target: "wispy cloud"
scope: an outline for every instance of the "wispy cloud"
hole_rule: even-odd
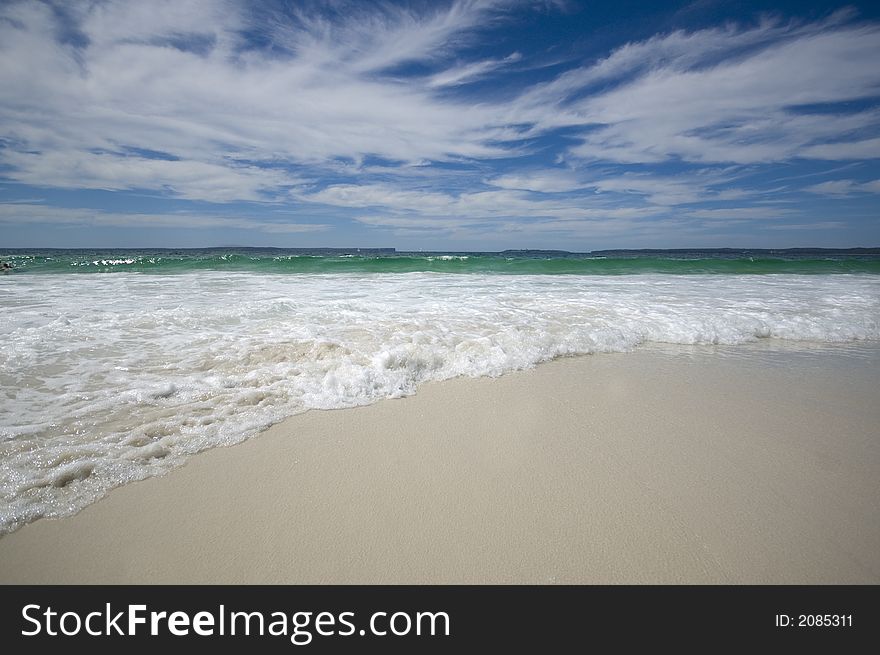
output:
[[[595,217],[630,216],[646,216],[657,213],[658,209],[646,206],[634,207],[623,207],[597,199],[587,204],[581,198],[537,197],[530,193],[512,189],[490,190],[459,193],[419,190],[402,190],[385,185],[332,185],[314,194],[302,195],[297,198],[307,202],[359,209],[375,209],[380,214],[392,214],[428,217],[446,217],[475,222],[483,222],[487,219],[506,218],[557,218],[565,220],[589,219]]]
[[[256,4],[219,0],[137,2],[109,0],[53,8],[50,3],[8,2],[0,8],[0,130],[0,176],[33,188],[146,192],[173,199],[216,203],[221,209],[206,221],[237,228],[241,222],[264,232],[283,229],[259,218],[221,216],[224,202],[289,204],[307,218],[283,230],[326,229],[306,217],[330,213],[358,224],[410,230],[469,230],[476,236],[503,229],[524,232],[599,230],[598,221],[672,221],[698,229],[722,219],[777,223],[798,216],[798,205],[770,208],[765,201],[822,196],[841,198],[877,192],[877,181],[826,179],[837,167],[880,158],[880,26],[844,9],[816,23],[767,17],[761,21],[692,30],[680,29],[630,42],[578,62],[575,54],[534,76],[528,48],[490,47],[493,35],[529,10],[529,3],[467,0],[422,4],[306,3]],[[171,227],[180,216],[92,212],[91,219],[59,208],[54,219],[120,225],[138,221]],[[758,179],[769,166],[812,161],[825,172],[786,176],[785,186],[770,188]],[[19,221],[37,221],[38,214],[22,214]]]
[[[492,186],[506,189],[521,190],[549,193],[573,191],[584,188],[589,185],[583,175],[579,175],[573,171],[562,169],[543,169],[539,170],[525,170],[520,172],[502,175],[485,181]]]
[[[847,225],[842,221],[819,221],[808,223],[794,223],[770,225],[766,228],[772,230],[795,231],[802,231],[838,229]]]
[[[875,194],[880,192],[880,179],[862,183],[849,179],[844,179],[840,180],[832,180],[806,187],[804,190],[811,193],[835,197],[844,197],[856,194],[869,193]]]
[[[871,98],[880,92],[880,72],[872,62],[880,50],[880,28],[874,25],[845,27],[834,25],[819,24],[796,30],[796,36],[776,41],[765,37],[780,34],[777,27],[762,27],[729,36],[730,56],[718,61],[719,47],[704,40],[715,32],[695,34],[691,49],[676,57],[676,48],[667,53],[667,38],[679,42],[683,37],[676,35],[642,44],[641,49],[661,51],[665,57],[652,56],[662,62],[607,91],[571,101],[564,97],[558,101],[567,113],[558,121],[579,119],[581,124],[596,126],[572,152],[576,157],[632,163],[659,162],[677,159],[702,163],[768,163],[799,157],[826,159],[858,159],[877,155],[876,144],[860,135],[880,127],[880,115],[875,108],[862,111],[826,112],[820,105]],[[742,55],[735,48],[744,39],[762,45]]]
[[[429,87],[436,88],[441,87],[456,86],[472,82],[485,77],[492,72],[518,61],[522,58],[521,54],[516,52],[502,59],[489,59],[466,64],[444,70],[430,77],[427,83]]]
[[[241,229],[280,234],[314,232],[328,230],[330,225],[276,221],[268,221],[245,217],[218,216],[202,213],[195,214],[186,212],[168,213],[132,213],[99,211],[91,209],[55,207],[42,205],[11,203],[0,203],[0,223],[79,226],[104,227],[157,227],[179,229]]]
[[[714,220],[760,220],[777,218],[797,214],[795,210],[770,206],[757,207],[739,207],[712,209],[702,209],[687,211],[686,215],[694,218]]]
[[[381,12],[366,21],[361,10],[334,23],[298,13],[282,25],[279,18],[259,26],[281,50],[251,50],[239,34],[252,20],[238,3],[169,3],[165,9],[122,1],[83,6],[76,18],[85,46],[57,42],[59,18],[44,4],[18,3],[5,8],[14,20],[0,23],[0,46],[4,51],[0,83],[17,94],[0,105],[0,118],[8,144],[2,160],[12,168],[7,177],[21,182],[70,187],[73,181],[66,166],[40,163],[47,157],[87,162],[88,178],[97,188],[118,188],[149,180],[148,168],[156,172],[153,189],[169,190],[167,171],[223,166],[235,180],[228,191],[242,199],[254,199],[271,179],[278,187],[289,183],[281,175],[242,169],[239,160],[320,165],[332,158],[361,159],[368,155],[407,161],[498,156],[504,149],[489,144],[491,109],[435,101],[423,85],[402,84],[391,78],[374,78],[379,71],[428,55],[476,25],[493,5],[462,1],[424,18],[401,10]],[[127,145],[159,151],[188,164],[149,163],[118,154]],[[185,35],[200,34],[211,49],[187,50]],[[206,188],[202,199],[214,199],[214,188]],[[104,154],[102,161],[88,155],[98,149]]]
[[[297,179],[279,170],[231,163],[211,163],[189,160],[167,160],[141,157],[121,152],[97,152],[64,150],[45,152],[9,152],[4,161],[19,172],[14,176],[17,181],[37,186],[43,185],[49,179],[54,185],[72,189],[133,190],[138,189],[163,190],[181,198],[221,203],[236,200],[268,201],[278,197],[281,191],[298,183]]]

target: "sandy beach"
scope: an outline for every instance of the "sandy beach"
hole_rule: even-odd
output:
[[[124,486],[71,518],[38,521],[0,539],[0,583],[879,583],[880,579],[880,402],[880,370],[876,347],[854,357],[831,348],[786,353],[758,347],[653,350],[562,359],[494,379],[461,379],[426,385],[414,396],[354,409],[310,412],[289,419],[241,445],[206,451],[167,475]]]

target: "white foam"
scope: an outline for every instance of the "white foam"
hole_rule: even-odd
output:
[[[105,276],[62,275],[28,276],[0,280],[0,302],[4,315],[0,348],[0,531],[12,529],[36,517],[69,515],[119,484],[164,472],[194,453],[215,445],[234,443],[283,418],[310,408],[348,407],[413,393],[422,382],[460,376],[496,375],[566,354],[627,351],[644,343],[737,344],[762,339],[783,339],[792,342],[840,342],[880,338],[880,275],[535,276],[412,274],[261,275],[203,272],[159,277],[126,272]]]

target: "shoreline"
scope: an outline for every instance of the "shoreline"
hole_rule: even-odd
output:
[[[700,583],[877,584],[880,580],[880,527],[876,481],[880,472],[878,367],[828,349],[785,351],[740,348],[670,348],[559,359],[497,378],[463,378],[424,385],[415,396],[350,409],[309,412],[289,418],[239,445],[207,450],[168,474],[123,486],[71,518],[38,520],[0,539],[0,583]]]

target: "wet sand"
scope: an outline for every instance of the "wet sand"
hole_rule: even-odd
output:
[[[0,583],[880,583],[880,358],[875,347],[855,356],[831,348],[801,353],[742,347],[656,350],[563,359],[495,379],[461,379],[424,386],[416,396],[355,409],[310,412],[289,419],[241,445],[204,452],[169,474],[122,487],[71,518],[38,521],[0,539]]]

